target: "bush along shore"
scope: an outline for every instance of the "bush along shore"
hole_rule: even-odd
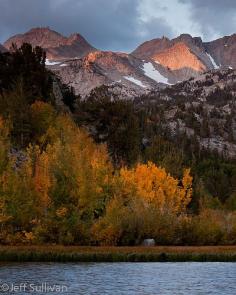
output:
[[[77,247],[47,246],[40,247],[34,246],[30,247],[19,246],[21,247],[0,247],[0,263],[11,262],[92,262],[236,262],[236,246],[206,247],[145,247]]]

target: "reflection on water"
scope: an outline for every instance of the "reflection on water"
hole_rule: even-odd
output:
[[[81,263],[77,264],[73,263],[62,264],[56,263],[36,263],[8,264],[0,265],[0,288],[4,289],[0,293],[10,294],[51,294],[55,293],[66,294],[99,294],[149,295],[161,294],[180,295],[210,294],[231,295],[236,294],[236,264],[232,263],[191,263],[186,263]],[[11,289],[7,291],[7,286]]]

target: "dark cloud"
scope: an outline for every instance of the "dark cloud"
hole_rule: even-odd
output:
[[[233,33],[235,29],[236,15],[236,0],[170,0],[166,1],[158,0],[0,0],[0,42],[4,41],[11,36],[17,33],[23,33],[33,27],[44,26],[49,26],[53,29],[65,35],[68,35],[75,32],[79,32],[94,46],[101,49],[127,51],[133,50],[137,45],[147,40],[159,37],[163,35],[171,37],[177,32],[179,14],[181,18],[181,3],[185,3],[189,10],[191,17],[190,19],[186,18],[186,27],[190,33],[195,34],[193,27],[194,24],[200,29],[196,31],[202,32],[204,39],[211,39],[216,36],[221,36]],[[147,11],[153,11],[153,13],[145,17],[145,10],[140,12],[140,7],[147,8]],[[169,15],[171,6],[173,15]],[[173,14],[175,7],[178,14]],[[183,10],[183,18],[186,17]]]
[[[0,42],[2,42],[12,35],[17,33],[21,33],[26,31],[33,27],[44,26],[48,26],[61,33],[67,35],[74,32],[79,32],[90,42],[97,48],[115,50],[131,50],[141,42],[154,37],[154,32],[156,37],[164,34],[168,35],[172,35],[171,29],[163,19],[151,19],[146,22],[141,20],[138,8],[141,0],[0,0]]]
[[[236,23],[236,0],[179,0],[179,2],[185,3],[189,5],[190,3],[190,8],[193,22],[197,23],[201,30],[204,38],[208,40],[215,36],[222,36],[231,34],[235,33]]]

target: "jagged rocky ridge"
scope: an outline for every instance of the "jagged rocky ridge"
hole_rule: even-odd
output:
[[[12,37],[7,40],[4,45],[6,49],[11,50],[12,44],[16,44],[17,47],[19,47],[24,43],[29,43],[33,46],[39,46],[46,50],[48,60],[61,60],[69,58],[73,58],[77,57],[80,58],[91,52],[97,50],[87,42],[81,35],[77,33],[73,34],[68,37],[63,36],[60,34],[48,28],[34,28],[24,34],[19,34]]]
[[[25,42],[31,43],[34,46],[41,46],[47,51],[47,66],[58,74],[61,78],[62,82],[74,87],[76,93],[84,97],[89,94],[91,90],[102,85],[108,85],[115,91],[121,93],[122,96],[131,98],[143,94],[165,87],[166,85],[175,84],[193,77],[197,77],[203,73],[210,70],[219,68],[223,69],[236,67],[236,35],[228,36],[222,38],[211,42],[203,42],[200,37],[193,37],[187,34],[183,34],[176,38],[171,40],[165,37],[145,42],[130,54],[97,50],[84,39],[80,34],[76,34],[66,37],[48,28],[35,28],[24,34],[16,35],[5,42],[4,45],[9,50],[13,42],[18,46]]]

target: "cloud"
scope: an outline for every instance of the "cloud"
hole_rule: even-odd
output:
[[[206,40],[212,39],[235,33],[236,21],[236,1],[234,0],[189,0],[179,0],[180,3],[188,5],[191,13],[192,21],[199,26],[201,33]]]
[[[174,35],[173,31],[171,27],[166,21],[163,17],[150,17],[146,20],[141,22],[140,26],[139,35],[144,37],[142,38],[146,41],[153,38],[158,38],[163,36],[174,37]]]
[[[0,0],[0,42],[4,41],[13,34],[22,33],[33,27],[44,26],[49,26],[53,29],[63,34],[68,35],[74,32],[79,32],[90,42],[97,48],[115,50],[130,50],[140,43],[155,36],[166,34],[171,35],[171,27],[161,18],[156,17],[143,21],[141,17],[139,7],[143,0],[39,0]]]
[[[4,42],[9,37],[17,33],[22,33],[27,31],[33,27],[44,26],[49,26],[53,29],[65,35],[77,32],[82,34],[92,45],[100,49],[124,51],[131,51],[137,46],[144,41],[163,36],[174,37],[182,33],[189,33],[193,35],[201,35],[206,39],[210,39],[234,32],[236,18],[235,14],[236,8],[236,0],[164,0],[57,0],[0,0],[0,42]]]
[[[193,23],[191,14],[190,7],[187,3],[181,2],[178,0],[167,0],[163,1],[157,0],[142,0],[142,4],[140,6],[140,13],[143,19],[158,18],[163,20],[162,24],[166,24],[171,30],[167,30],[167,35],[164,31],[162,35],[166,35],[167,37],[175,37],[183,33],[187,33],[191,34],[195,36],[200,34],[199,28],[194,21]]]

